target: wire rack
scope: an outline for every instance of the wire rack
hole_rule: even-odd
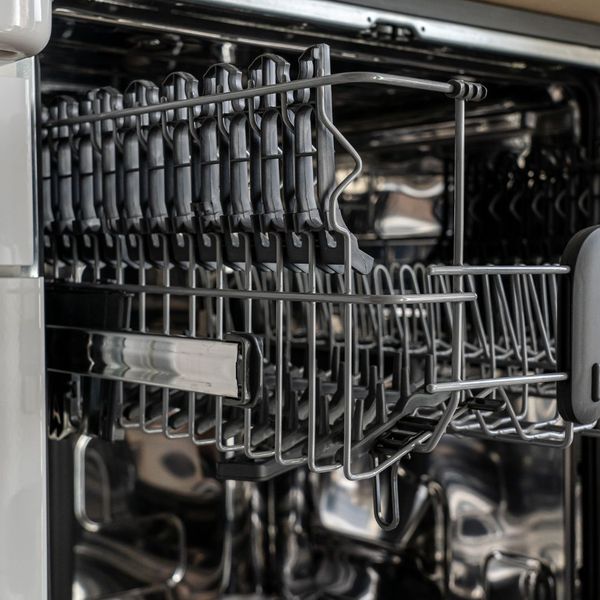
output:
[[[229,397],[115,378],[119,426],[215,446],[222,454],[221,475],[228,478],[261,479],[301,465],[321,474],[340,468],[349,480],[373,479],[375,514],[382,528],[392,528],[399,522],[397,486],[392,484],[400,461],[411,452],[432,452],[445,432],[561,447],[571,443],[576,427],[557,415],[555,383],[568,377],[556,367],[557,293],[568,266],[464,266],[464,228],[465,104],[486,97],[483,85],[456,79],[446,83],[368,72],[330,74],[328,46],[318,45],[300,56],[295,80],[288,63],[278,55],[262,55],[244,72],[229,64],[214,65],[200,81],[186,73],[171,74],[160,87],[146,81],[133,82],[123,94],[112,88],[95,90],[82,100],[60,97],[45,112],[42,158],[45,245],[48,279],[53,289],[75,291],[99,289],[129,297],[130,315],[123,331],[221,341],[241,336],[252,340],[260,360],[251,367],[256,383],[251,392]],[[343,191],[362,173],[361,157],[333,123],[331,96],[334,87],[345,83],[389,86],[445,95],[454,103],[455,126],[452,265],[374,264],[345,225],[337,203]],[[352,159],[354,167],[341,181],[336,181],[336,149]],[[81,395],[81,373],[73,375],[77,395]]]

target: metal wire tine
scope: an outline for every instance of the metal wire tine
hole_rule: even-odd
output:
[[[316,293],[330,292],[330,287],[329,282],[330,278],[329,274],[324,273],[320,271],[316,271]],[[332,303],[318,303],[320,308],[319,312],[322,313],[323,323],[323,327],[325,327],[330,323],[330,319],[332,308]]]
[[[565,442],[566,432],[561,435],[559,432],[547,432],[531,433],[522,428],[519,417],[514,411],[508,397],[505,389],[500,389],[499,392],[504,399],[506,408],[514,428],[514,434],[518,436],[524,442],[545,440],[548,441],[555,441],[561,444]],[[490,435],[494,435],[493,431]]]
[[[554,331],[555,333],[554,338],[556,341],[556,328],[558,321],[558,296],[557,275],[549,275],[549,287],[550,309],[550,321],[553,325]]]
[[[494,323],[489,275],[483,275],[483,303],[484,315],[487,331],[483,338],[486,348],[486,362],[482,362],[481,366],[482,376],[486,376],[493,377],[496,372],[496,352]],[[451,427],[457,431],[475,427],[474,420],[481,419],[481,411],[475,409],[473,412],[469,412],[461,419],[456,419],[451,423]],[[484,398],[490,395],[495,399],[496,395],[496,388],[485,390],[477,394],[476,398]],[[474,286],[474,282],[470,283]]]
[[[495,428],[505,424],[507,420],[506,418],[499,419],[493,426],[489,426],[486,422],[483,416],[481,411],[474,411],[474,414],[480,429],[487,436],[491,438],[500,436],[500,432]],[[507,432],[511,433],[516,431],[514,424],[516,420],[518,425],[518,421],[513,414],[512,418],[509,414],[508,422],[513,421],[513,427]],[[504,407],[508,410],[507,404],[509,400],[504,400]],[[520,437],[524,440],[526,438]]]
[[[284,360],[286,364],[291,365],[291,350],[293,333],[292,320],[292,305],[291,301],[287,300],[283,304],[284,326],[283,331],[285,335],[284,340]],[[284,267],[283,271],[284,283],[283,289],[292,290],[293,279],[290,272]],[[282,258],[283,256],[283,247],[282,249]]]
[[[435,341],[433,325],[432,323],[433,317],[436,307],[432,306],[419,305],[419,309],[422,316],[422,321],[427,347],[427,353],[431,354],[435,352]],[[429,279],[425,265],[418,263],[413,266],[413,268],[417,284],[417,288],[421,290],[421,293],[425,294],[429,292]]]
[[[140,428],[142,424],[141,419],[141,415],[138,416],[138,422],[125,420],[123,413],[125,396],[124,391],[124,386],[123,382],[116,382],[114,383],[116,390],[117,401],[121,411],[119,417],[119,426],[125,429],[136,429]],[[122,253],[120,244],[118,244],[116,251],[116,279],[119,284],[123,283],[125,264],[122,258]]]
[[[365,321],[363,334],[365,338],[372,338],[374,334],[376,326],[376,314],[375,307],[369,303],[366,307],[366,313],[364,317]],[[361,279],[364,292],[368,296],[372,295],[372,291],[371,282],[369,276],[356,273]]]
[[[190,437],[194,443],[196,438],[195,433],[195,421],[196,395],[193,391],[187,393],[188,426],[187,437]],[[188,329],[187,333],[189,337],[195,338],[197,334],[197,297],[192,295],[188,300]],[[189,247],[187,274],[187,284],[192,289],[196,288],[197,280],[197,268],[195,251],[191,243]],[[190,120],[192,111],[189,110]]]
[[[531,348],[531,360],[535,361],[540,359],[543,355],[539,349],[539,337],[537,329],[537,323],[534,318],[533,309],[531,302],[530,290],[528,286],[527,275],[524,274],[520,279],[520,292],[522,296],[525,315],[527,324],[528,338],[528,348]]]
[[[540,334],[537,327],[538,323],[535,318],[529,286],[528,287],[527,275],[519,277],[520,288],[527,326],[527,330],[528,334],[527,339],[530,360],[534,362],[539,361],[543,358],[544,351],[540,349]]]
[[[526,375],[529,370],[529,361],[527,349],[526,313],[524,306],[523,288],[520,276],[511,276],[512,283],[511,287],[517,314],[517,321],[519,329],[519,334],[521,353],[521,372]],[[518,418],[525,418],[528,412],[529,389],[526,383],[523,388],[522,401],[522,407]]]
[[[576,429],[572,423],[566,423],[563,432],[563,437],[559,439],[550,437],[551,432],[547,432],[525,442],[511,430],[501,432],[493,439],[504,442],[525,443],[530,445],[534,444],[541,447],[549,447],[557,449],[563,449],[571,445],[573,441]],[[486,439],[490,439],[488,435],[480,431],[469,431],[468,435],[474,437]]]
[[[217,449],[221,452],[232,452],[241,451],[245,448],[243,442],[237,444],[223,439],[224,428],[223,405],[223,396],[215,396],[215,441]],[[222,240],[219,234],[212,234],[216,252],[215,282],[217,290],[223,290],[224,286],[225,268],[223,254]],[[217,295],[215,305],[215,318],[216,340],[223,340],[224,332],[224,297],[221,295]]]
[[[504,332],[504,338],[506,341],[506,351],[498,358],[512,358],[511,353],[516,359],[521,360],[521,350],[517,339],[517,335],[515,329],[515,325],[510,311],[503,281],[500,275],[494,275],[494,287],[496,291],[496,295],[498,302],[498,314],[501,320]]]
[[[414,332],[410,325],[408,314],[406,309],[402,308],[401,320],[403,324],[403,336],[401,339],[404,355],[407,359],[407,362],[410,362],[409,358],[411,355],[411,342],[415,337]],[[406,265],[402,264],[398,270],[398,283],[397,287],[401,294],[406,292],[405,279],[405,274],[407,273],[411,274],[410,268]]]
[[[491,422],[486,421],[482,411],[478,410],[474,410],[474,414],[480,428],[488,437],[498,437],[500,434],[499,428],[504,426],[508,423],[512,423],[514,427],[508,431],[512,432],[517,430],[515,429],[520,427],[517,416],[515,414],[507,394],[506,394],[504,389],[501,389],[500,394],[502,397],[502,406],[508,414],[508,418],[504,417],[496,418],[496,420]],[[478,395],[479,399],[489,395],[491,395],[492,390],[485,390],[484,393]]]
[[[247,458],[254,460],[264,459],[273,457],[275,453],[275,449],[270,449],[257,451],[253,450],[252,437],[253,427],[252,420],[253,408],[244,408],[244,453]]]
[[[374,467],[362,472],[354,472],[350,470],[344,465],[344,473],[347,479],[354,481],[358,481],[370,479],[381,473],[394,464],[399,462],[406,456],[413,452],[427,452],[427,450],[421,450],[430,438],[433,433],[428,430],[424,430],[409,439],[399,450]],[[350,463],[350,468],[353,466]]]
[[[405,334],[412,330],[412,339],[414,343],[419,342],[421,337],[418,333],[422,333],[425,339],[423,345],[415,347],[412,351],[417,352],[431,351],[432,341],[427,321],[427,313],[423,304],[419,303],[412,307],[410,321],[413,327],[408,327],[409,320],[407,315],[406,317]],[[402,295],[410,292],[406,285],[407,280],[412,284],[410,290],[417,295],[422,294],[418,282],[414,269],[408,265],[401,265],[399,272],[399,290]],[[407,312],[403,309],[403,319]],[[419,321],[421,325],[421,329],[419,329]]]
[[[284,350],[284,300],[277,300],[276,304],[275,357],[275,414],[274,457],[276,462],[283,466],[297,466],[307,463],[307,456],[303,455],[298,457],[288,458],[284,457],[283,423],[284,403],[284,376],[288,371],[287,354]],[[281,238],[276,236],[276,260],[275,279],[277,291],[284,292],[284,265]]]
[[[491,377],[496,371],[496,331],[494,325],[494,313],[492,307],[492,291],[489,275],[484,275],[482,283],[483,295],[483,318],[478,311],[482,334],[481,335],[481,341],[488,364],[488,373],[484,371],[483,376],[489,375]],[[474,289],[475,285],[472,278],[468,278],[470,284]]]
[[[392,304],[391,317],[390,322],[395,323],[397,332],[396,338],[393,336],[391,331],[387,329],[384,314],[385,308],[382,304],[377,307],[377,345],[379,374],[380,378],[384,378],[384,348],[387,337],[399,344],[405,338],[404,333],[404,328],[395,307]],[[384,294],[384,286],[387,287],[389,293],[394,292],[391,273],[384,265],[379,264],[374,267],[373,275],[375,290],[376,294]]]
[[[446,340],[447,336],[446,330],[448,329],[446,315],[447,303],[433,305],[432,316],[430,320],[433,345],[432,352],[434,359],[434,364],[439,365],[439,359],[447,354],[448,350],[448,345]],[[441,283],[440,278],[429,276],[428,281],[429,288],[428,293],[437,293],[441,288]]]
[[[481,428],[481,425],[477,421],[477,410],[468,408],[462,416],[458,416],[453,419],[449,425],[449,429],[458,433],[473,431]],[[475,400],[483,399],[491,395],[493,389],[490,388],[484,389],[477,393],[474,397]],[[503,422],[506,422],[506,418],[502,417]]]
[[[197,416],[197,403],[198,399],[196,395],[192,393],[188,395],[188,436],[194,445],[199,446],[208,446],[213,445],[217,442],[215,437],[199,438],[197,434],[196,420]]]
[[[483,289],[484,309],[487,327],[487,332],[489,367],[489,372],[483,374],[492,377],[496,372],[496,339],[494,323],[494,317],[492,305],[490,280],[489,275],[483,275]],[[496,390],[493,390],[492,397],[495,398],[496,394]]]
[[[361,335],[364,341],[367,343],[374,340],[377,326],[377,322],[376,307],[371,304],[368,304],[364,306],[366,314],[363,314],[364,324],[364,328]],[[370,281],[367,275],[362,275],[357,273],[357,277],[359,277],[362,283],[364,289],[364,293],[368,296],[372,296],[372,290]]]
[[[355,339],[357,340],[357,344],[366,337],[366,320],[365,305],[361,305],[356,307],[355,328]],[[357,295],[363,295],[366,293],[362,277],[357,273],[353,273],[355,280],[354,287]]]
[[[551,314],[549,292],[549,285],[548,280],[553,276],[551,275],[542,274],[539,279],[540,283],[540,288],[542,315],[544,326],[544,328],[548,333],[549,338],[551,339],[553,335],[553,324]]]
[[[424,305],[419,305],[419,311],[422,316],[422,322],[427,348],[427,353],[430,354],[434,352],[435,343],[431,321],[435,306],[428,307]],[[418,263],[412,267],[415,274],[416,289],[419,289],[422,294],[426,294],[428,290],[428,277],[425,265]]]
[[[494,310],[498,325],[499,332],[497,339],[496,355],[499,360],[514,360],[514,357],[518,352],[514,327],[511,316],[508,312],[508,307],[505,301],[503,284],[500,276],[493,276],[491,281],[492,297],[492,306]]]
[[[413,268],[418,283],[423,290],[427,290],[428,288],[429,276],[427,267],[424,263],[420,262],[413,263]]]
[[[454,423],[453,428],[457,431],[474,431],[479,430],[487,436],[502,439],[516,435],[521,427],[519,416],[515,413],[510,400],[506,393],[506,399],[502,401],[502,406],[508,416],[494,416],[500,409],[495,411],[486,419],[482,410],[474,409],[470,415],[471,419],[466,419],[460,423]],[[525,432],[534,432],[530,439],[526,439],[523,435],[517,436],[523,441],[527,442],[536,440],[541,438],[540,434],[535,432],[536,429],[541,429],[549,426],[554,427],[561,422],[560,418],[555,418],[529,423],[524,429]],[[477,398],[482,398],[491,394],[492,390],[488,389],[477,395]]]
[[[514,312],[517,337],[517,346],[519,350],[519,358],[521,362],[521,367],[527,360],[527,351],[525,325],[525,316],[522,297],[520,291],[520,282],[519,278],[511,277],[509,279],[511,304]]]
[[[162,283],[165,290],[163,297],[163,334],[167,336],[171,334],[171,298],[168,290],[170,286],[172,265],[168,249],[168,241],[166,237],[160,234],[162,241]],[[190,431],[175,432],[170,428],[171,408],[170,402],[172,391],[168,388],[161,389],[162,401],[162,413],[161,426],[163,434],[169,439],[178,439],[188,437]]]
[[[452,311],[450,303],[443,303],[440,307],[440,316],[438,320],[438,328],[441,335],[445,330],[442,315],[445,315],[445,320],[448,328],[451,332],[452,326]],[[433,280],[434,292],[437,294],[447,294],[450,287],[447,276],[432,275]],[[438,342],[439,351],[442,351],[441,345],[442,339],[438,338],[437,342]],[[449,354],[451,350],[449,344],[446,353]],[[445,339],[443,344],[446,344]]]
[[[264,322],[265,352],[265,362],[269,364],[273,364],[271,357],[271,349],[273,341],[275,338],[274,330],[272,326],[274,318],[271,309],[271,301],[264,299],[259,300],[262,309]],[[256,273],[255,289],[263,291],[268,289],[268,278],[270,274],[265,272],[260,273]]]
[[[533,305],[533,314],[538,326],[543,347],[547,357],[551,364],[556,365],[556,359],[550,340],[547,327],[548,322],[546,317],[547,313],[542,307],[539,299],[538,292],[536,289],[534,280],[532,275],[527,275],[527,280],[531,301]],[[542,275],[541,284],[545,288],[545,276]]]
[[[437,381],[437,377],[439,368],[438,361],[439,342],[438,335],[440,334],[439,329],[441,314],[441,309],[440,305],[433,305],[430,309],[430,317],[429,321],[432,344],[431,349],[431,360],[434,367],[431,374],[433,382]],[[431,294],[435,291],[433,278],[429,275],[423,265],[422,278],[423,276],[423,285],[426,293]]]
[[[253,426],[252,420],[254,408],[243,408],[244,413],[243,417],[244,421],[243,432],[244,455],[248,458],[254,460],[270,458],[275,454],[275,448],[259,451],[253,450],[253,438],[252,440]],[[246,234],[240,234],[244,242],[244,249],[245,257],[243,275],[243,286],[244,290],[251,291],[253,282],[253,267],[250,243],[250,237]],[[253,301],[251,297],[244,300],[244,330],[248,333],[253,333],[252,313]],[[260,403],[265,399],[259,399]]]
[[[398,473],[399,463],[394,463],[388,468],[387,472],[375,475],[373,479],[373,490],[374,516],[379,527],[385,531],[393,531],[399,526],[401,517],[400,512],[400,507],[398,483]],[[383,510],[382,493],[382,483],[381,478],[387,474],[388,501],[390,506],[388,511]],[[379,461],[376,456],[374,460],[376,467]]]
[[[467,359],[471,359],[480,357],[482,353],[489,361],[490,355],[490,350],[488,341],[483,324],[479,303],[475,301],[469,308],[472,315],[473,324],[479,343],[477,345],[474,341],[475,351],[468,353]],[[476,286],[474,277],[471,275],[466,275],[466,286],[468,291],[476,292]]]
[[[124,386],[122,382],[115,382],[116,389],[117,401],[120,408],[120,412],[118,420],[119,426],[124,429],[139,429],[140,425],[139,416],[137,421],[130,420],[125,417],[124,413],[125,407]],[[138,410],[139,408],[139,402],[138,404]]]
[[[317,402],[328,402],[326,397],[317,395],[317,376],[316,345],[317,315],[315,302],[307,302],[307,371],[306,375],[308,399],[307,434],[307,463],[310,470],[316,473],[323,473],[332,472],[342,466],[337,462],[330,464],[318,464],[318,460],[316,448],[317,444]],[[317,278],[316,261],[315,240],[313,235],[307,234],[306,239],[308,251],[308,260],[309,266],[307,275],[308,291],[315,292],[317,288]],[[329,334],[333,337],[333,331]]]
[[[140,287],[138,294],[138,328],[141,334],[146,331],[146,295],[144,289],[146,281],[146,273],[145,256],[142,243],[140,245],[139,263],[137,267],[138,273],[138,283]],[[147,433],[147,428],[145,420],[146,404],[146,386],[140,384],[139,389],[139,404],[138,423],[125,423],[121,418],[120,423],[123,428],[139,428]],[[117,245],[116,249],[117,263],[117,283],[122,283],[123,277],[120,256],[121,256],[120,245]],[[118,396],[123,399],[123,383],[118,381]]]

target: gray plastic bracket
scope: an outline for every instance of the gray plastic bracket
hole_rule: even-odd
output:
[[[561,259],[561,263],[570,267],[571,271],[559,289],[559,322],[557,346],[558,350],[558,369],[567,372],[569,376],[568,380],[558,383],[557,395],[559,412],[564,419],[581,424],[591,424],[600,418],[600,226],[594,226],[578,232],[569,242]]]

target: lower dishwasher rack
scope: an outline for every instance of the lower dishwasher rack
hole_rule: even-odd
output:
[[[298,79],[290,79],[287,62],[266,54],[250,66],[246,78],[232,65],[216,65],[203,78],[203,94],[192,75],[172,74],[159,89],[148,82],[134,82],[124,96],[111,88],[93,91],[82,102],[61,98],[47,111],[43,146],[44,208],[48,303],[58,298],[63,310],[51,314],[48,329],[48,370],[67,375],[70,381],[61,406],[53,407],[55,437],[77,430],[111,438],[127,428],[215,447],[222,455],[218,468],[223,479],[263,480],[302,465],[319,474],[341,469],[349,480],[373,480],[374,513],[381,528],[392,529],[399,523],[399,498],[393,482],[402,459],[411,453],[432,451],[445,433],[559,447],[568,447],[578,429],[594,429],[595,423],[574,424],[559,415],[555,385],[568,379],[567,371],[556,368],[560,291],[571,274],[570,265],[469,266],[464,264],[464,221],[465,103],[485,98],[483,85],[463,81],[439,82],[375,73],[329,73],[327,46],[319,45],[301,56]],[[341,217],[338,198],[362,171],[362,159],[332,122],[330,98],[333,85],[363,83],[404,87],[450,96],[455,106],[453,257],[452,265],[376,264],[360,248]],[[340,146],[353,165],[337,184],[334,145]]]

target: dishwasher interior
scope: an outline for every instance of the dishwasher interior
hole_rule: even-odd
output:
[[[380,24],[358,35],[315,24],[304,26],[184,3],[97,3],[56,0],[52,40],[38,61],[41,86],[40,196],[46,293],[49,426],[51,599],[332,598],[588,598],[594,524],[583,519],[594,499],[595,419],[583,419],[558,404],[557,389],[565,380],[557,338],[569,266],[559,259],[576,232],[600,222],[600,174],[598,160],[598,78],[594,71],[419,43],[411,31]]]

